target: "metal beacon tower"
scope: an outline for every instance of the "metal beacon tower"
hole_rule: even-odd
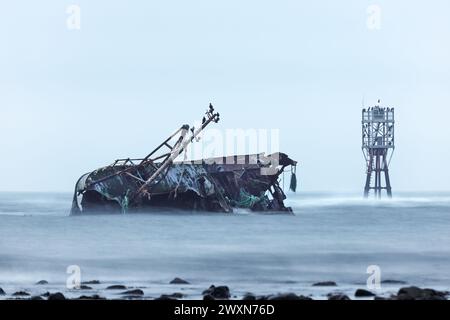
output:
[[[367,171],[366,182],[364,190],[364,197],[369,198],[370,190],[374,190],[374,194],[375,198],[381,198],[382,190],[386,190],[387,196],[392,198],[392,193],[389,175],[389,165],[395,148],[394,139],[394,108],[383,108],[378,105],[362,110],[362,149],[367,165]],[[384,176],[384,186],[382,182],[382,176]],[[378,104],[381,102],[378,99]]]

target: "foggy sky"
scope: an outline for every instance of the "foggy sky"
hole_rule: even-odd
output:
[[[280,129],[280,149],[299,161],[300,190],[362,191],[364,182],[364,161],[361,149],[361,106],[374,104],[379,97],[385,106],[396,107],[396,150],[390,167],[393,190],[450,190],[450,174],[447,166],[450,162],[450,128],[448,124],[450,93],[450,26],[448,1],[377,1],[381,11],[380,30],[371,30],[367,25],[369,1],[255,1],[73,1],[13,1],[2,4],[0,14],[0,148],[1,152],[0,191],[72,191],[79,176],[119,158],[144,156],[180,125],[200,120],[210,101],[221,114],[221,122],[213,127],[222,130],[231,128]],[[66,6],[75,3],[81,7],[81,30],[68,30]]]

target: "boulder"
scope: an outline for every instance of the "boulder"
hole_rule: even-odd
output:
[[[0,295],[6,295],[5,291],[1,288],[0,289]]]
[[[269,296],[267,300],[276,301],[284,301],[303,300],[313,300],[312,298],[304,296],[298,296],[297,294],[293,293],[283,293],[285,294],[280,294]]]
[[[98,295],[86,296],[83,295],[76,299],[77,300],[105,300],[107,299]]]
[[[335,287],[338,285],[335,282],[331,281],[326,281],[324,282],[320,282],[313,284],[313,286],[318,287]]]
[[[354,297],[374,297],[377,296],[373,293],[367,290],[363,289],[357,289],[354,295],[356,296]]]
[[[12,297],[13,296],[30,296],[30,294],[24,291],[20,291],[13,293]]]
[[[230,291],[228,287],[226,286],[219,286],[217,287],[213,285],[211,287],[203,292],[204,297],[205,296],[209,295],[215,298],[216,299],[229,299],[231,295],[230,296]]]
[[[92,287],[90,287],[86,285],[81,285],[79,288],[79,290],[92,290]]]
[[[143,296],[144,294],[144,292],[140,289],[136,289],[127,291],[121,293],[122,295],[135,296]]]
[[[97,285],[102,283],[98,280],[91,280],[89,281],[83,282],[80,284],[85,285]]]
[[[183,279],[177,277],[173,279],[170,283],[171,284],[190,284],[189,282]]]
[[[65,296],[62,293],[58,292],[56,293],[50,294],[48,298],[48,300],[52,300],[56,301],[57,300],[66,300]]]
[[[253,301],[257,300],[256,296],[250,293],[248,293],[244,295],[242,299],[242,300],[247,301]]]
[[[432,289],[422,289],[418,287],[412,286],[410,287],[401,288],[398,292],[396,299],[399,300],[446,300],[447,292],[442,292]]]
[[[29,299],[34,301],[41,300],[45,300],[40,296],[33,296]]]
[[[113,286],[109,286],[105,289],[108,290],[126,290],[127,288],[126,286],[122,285],[111,285]]]
[[[403,285],[407,284],[407,282],[398,280],[392,280],[389,279],[381,281],[381,284],[390,285]]]
[[[162,295],[158,298],[155,300],[177,300],[182,298],[185,296],[181,293],[174,293],[172,294],[164,294]]]
[[[329,294],[328,296],[328,300],[332,301],[335,300],[351,300],[347,295],[343,294]]]
[[[49,284],[48,281],[44,280],[41,280],[37,282],[36,285],[48,285]]]
[[[212,295],[208,294],[206,295],[204,295],[203,300],[205,301],[209,301],[216,300]]]

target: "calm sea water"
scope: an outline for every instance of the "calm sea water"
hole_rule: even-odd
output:
[[[332,290],[351,293],[355,288],[364,287],[368,276],[366,272],[369,265],[380,266],[383,279],[403,280],[411,284],[450,290],[450,194],[397,194],[394,199],[378,201],[362,199],[360,195],[301,194],[289,194],[288,204],[294,208],[295,215],[265,215],[243,212],[236,215],[174,212],[158,212],[147,214],[106,215],[70,217],[71,194],[29,193],[0,193],[0,287],[10,292],[22,289],[37,293],[45,289],[34,286],[35,281],[45,279],[51,283],[45,290],[63,291],[70,296],[71,292],[64,289],[67,277],[66,270],[70,264],[81,267],[83,281],[97,279],[105,283],[116,283],[145,288],[146,296],[153,296],[182,290],[192,298],[199,297],[202,290],[212,284],[229,286],[237,297],[247,292],[265,294],[290,291],[322,297]],[[312,287],[313,282],[335,280],[340,286],[334,289]],[[167,284],[173,277],[181,277],[190,281],[191,285],[175,287]],[[397,290],[399,286],[383,286],[381,294],[388,294]]]

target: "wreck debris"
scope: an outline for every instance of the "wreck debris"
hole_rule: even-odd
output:
[[[73,215],[100,212],[115,212],[120,213],[142,211],[152,208],[171,208],[232,213],[234,208],[243,208],[255,211],[292,212],[291,208],[284,206],[285,195],[277,180],[287,166],[292,166],[293,179],[290,188],[295,190],[296,186],[295,169],[297,162],[282,153],[277,153],[267,156],[263,154],[241,155],[204,159],[197,161],[175,161],[210,123],[220,121],[220,115],[214,111],[211,103],[199,129],[184,125],[164,141],[146,157],[141,159],[118,159],[112,164],[83,175],[76,184],[71,213]]]

